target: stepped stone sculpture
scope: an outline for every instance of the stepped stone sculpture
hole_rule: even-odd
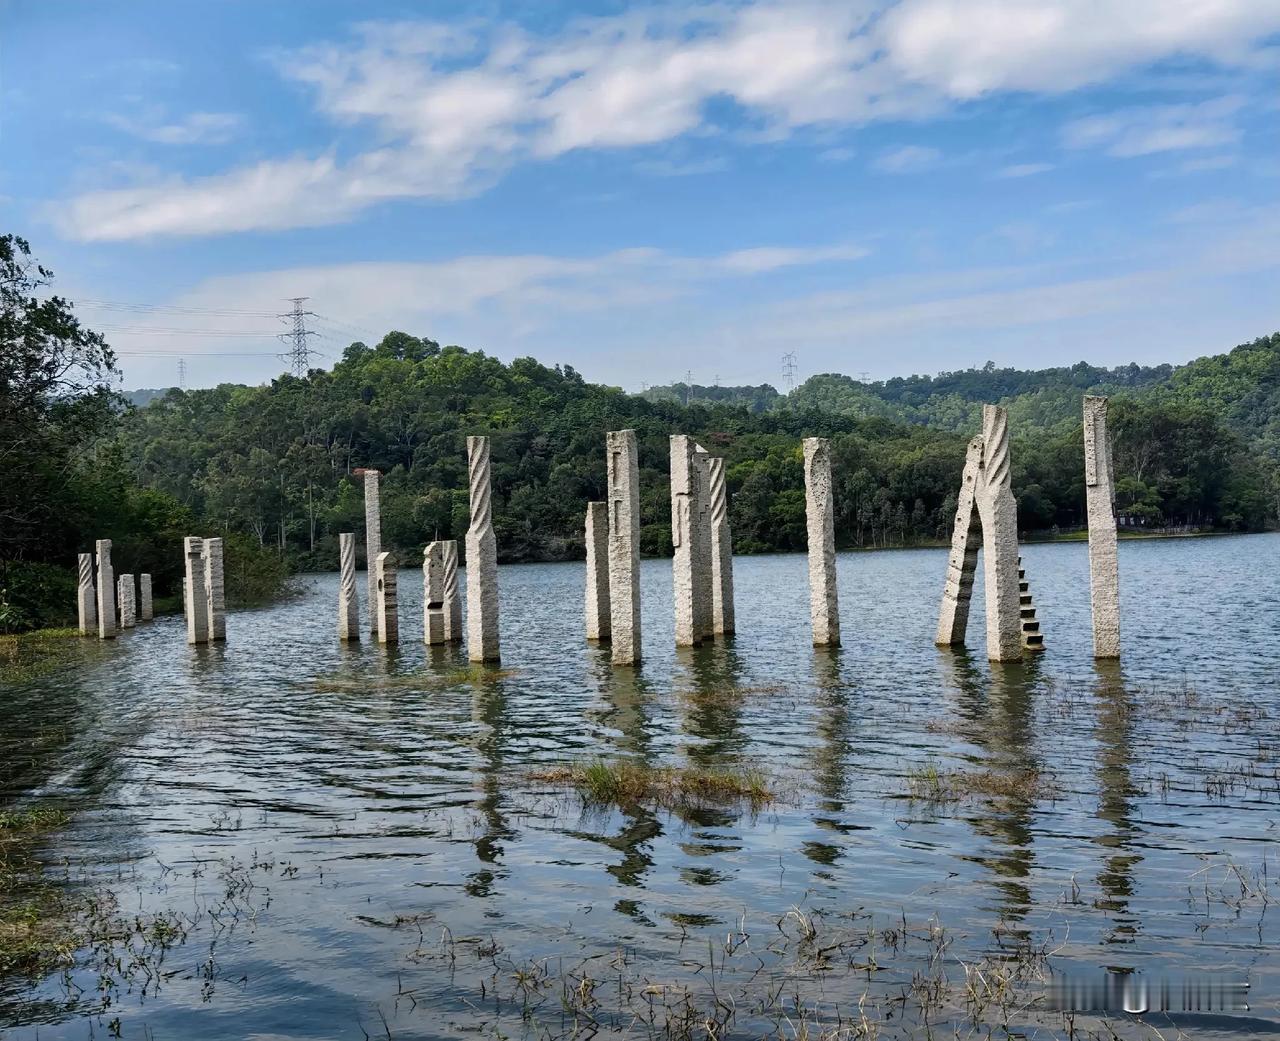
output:
[[[970,442],[958,506],[936,640],[941,646],[964,643],[980,532],[984,562],[988,655],[991,661],[1014,661],[1022,659],[1024,640],[1023,595],[1030,610],[1029,621],[1035,622],[1029,590],[1022,592],[1018,551],[1016,502],[1011,489],[1007,412],[998,406],[986,405],[983,409],[983,434]],[[1037,622],[1027,636],[1040,636]],[[1042,637],[1029,643],[1042,644]]]
[[[152,576],[148,573],[144,573],[139,576],[139,616],[142,621],[149,621],[154,619],[152,588]]]
[[[1107,427],[1108,398],[1098,396],[1086,396],[1083,403],[1084,423],[1085,475],[1089,544],[1090,582],[1094,655],[1098,659],[1120,658],[1120,630],[1118,544],[1112,452]]]
[[[834,529],[834,502],[830,440],[823,438],[806,438],[803,443],[806,497],[806,516],[812,633],[814,646],[840,646],[840,633]]]
[[[704,544],[704,536],[709,534],[709,515],[704,515],[702,490],[704,467],[698,447],[690,436],[672,434],[670,441],[671,524],[673,548],[673,581],[676,646],[695,646],[705,640],[711,630],[710,547]]]
[[[428,645],[439,645],[447,642],[446,627],[448,612],[445,600],[445,579],[444,544],[434,540],[424,548],[423,565],[423,584],[424,642]]]
[[[491,506],[490,445],[488,437],[472,436],[467,439],[469,468],[470,524],[466,539],[467,571],[467,638],[469,659],[474,662],[499,661],[499,602],[497,580],[496,539],[492,525]]]
[[[1043,636],[1041,632],[1032,595],[1022,565],[1022,561],[1019,556],[1018,561],[1020,630],[1023,650],[1033,652],[1042,651],[1044,647]]]
[[[608,642],[610,638],[611,616],[608,559],[608,502],[588,502],[585,523],[586,566],[585,571],[585,627],[587,640]]]
[[[119,625],[121,629],[136,628],[136,618],[134,584],[134,576],[126,573],[117,576],[117,600]]]
[[[380,471],[366,468],[362,471],[364,488],[366,536],[366,557],[367,587],[370,616],[370,630],[372,634],[377,635],[378,616],[376,608],[376,560],[381,551],[380,502]]]
[[[606,440],[608,483],[608,570],[611,658],[615,665],[638,665],[641,659],[641,632],[639,562],[640,526],[638,452],[636,433],[631,429],[608,432]]]
[[[204,574],[208,636],[211,641],[226,641],[226,616],[224,570],[223,539],[215,537],[204,540],[203,547]]]
[[[111,540],[98,540],[95,544],[97,567],[96,603],[99,639],[108,639],[116,637],[116,617],[114,572],[111,561]]]
[[[358,597],[356,583],[355,533],[339,533],[339,545],[340,571],[338,601],[338,637],[341,642],[358,641],[360,629]]]
[[[209,643],[208,600],[205,585],[205,571],[203,557],[203,539],[189,536],[184,539],[185,568],[184,575],[185,613],[187,625],[187,643],[194,645]]]
[[[87,635],[97,628],[97,614],[94,581],[93,554],[81,552],[78,556],[78,583],[77,592],[78,626],[81,635]]]
[[[444,576],[445,630],[446,641],[450,643],[459,643],[463,641],[462,602],[458,579],[458,545],[456,539],[442,542]]]
[[[375,592],[376,598],[377,636],[378,642],[384,644],[393,644],[398,642],[398,609],[396,564],[390,552],[380,552],[375,561]]]
[[[710,458],[710,512],[712,559],[712,595],[713,633],[718,634],[733,634],[735,630],[732,543],[728,517],[728,503],[724,459]]]

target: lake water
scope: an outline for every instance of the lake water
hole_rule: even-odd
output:
[[[841,650],[811,648],[804,556],[737,559],[738,636],[688,653],[673,648],[670,562],[643,562],[644,667],[617,671],[583,639],[581,564],[502,567],[502,671],[468,672],[462,652],[421,645],[421,571],[400,573],[401,645],[342,648],[335,639],[336,575],[303,576],[304,595],[272,608],[231,614],[226,646],[188,648],[180,619],[164,618],[104,645],[85,640],[80,661],[0,694],[0,806],[52,798],[74,813],[43,853],[52,877],[115,895],[116,936],[39,986],[0,981],[0,1036],[184,1038],[705,1037],[816,1036],[917,1036],[1024,1029],[1066,1035],[1066,1021],[1038,1004],[1051,981],[1133,970],[1144,981],[1212,974],[1250,982],[1249,1012],[1154,1019],[1165,1037],[1279,1033],[1280,900],[1280,536],[1121,542],[1124,664],[1099,667],[1091,660],[1086,546],[1032,545],[1022,551],[1048,650],[1021,666],[986,663],[980,573],[966,654],[932,645],[946,557],[942,550],[840,555]],[[782,798],[770,806],[598,807],[531,775],[538,769],[599,756],[673,765],[750,765],[767,771]],[[1038,778],[1037,786],[927,798],[933,771]],[[1080,1017],[1074,1027],[1110,1035],[1097,1017]]]

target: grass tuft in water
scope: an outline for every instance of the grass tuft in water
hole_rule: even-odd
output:
[[[762,771],[750,768],[740,769],[692,767],[655,767],[628,760],[611,761],[596,759],[589,762],[537,771],[532,776],[533,780],[576,788],[589,803],[629,805],[652,802],[669,808],[706,803],[746,802],[757,808],[775,801],[777,796],[768,776]]]
[[[934,763],[912,770],[907,775],[909,798],[915,801],[934,803],[960,802],[968,798],[989,797],[1031,802],[1050,794],[1050,783],[1038,770],[1031,768],[1005,772],[986,770],[966,770],[940,771]]]

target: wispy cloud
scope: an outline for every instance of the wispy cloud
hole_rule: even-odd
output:
[[[120,113],[109,113],[103,118],[106,123],[134,137],[153,143],[171,145],[219,144],[230,140],[241,126],[242,118],[235,113],[217,112],[194,112],[175,120],[167,120],[157,110],[141,115],[128,115]]]
[[[1241,96],[1229,95],[1200,103],[1139,107],[1079,119],[1067,124],[1062,131],[1063,143],[1069,148],[1102,148],[1110,155],[1129,158],[1170,151],[1219,147],[1235,143],[1241,135],[1233,119],[1245,103]]]
[[[931,168],[937,164],[941,158],[942,153],[936,148],[914,145],[908,145],[884,151],[872,163],[873,167],[880,172],[900,174],[920,172]]]
[[[996,177],[1003,179],[1017,179],[1036,175],[1054,170],[1054,164],[1038,162],[1032,163],[1013,164],[1003,167],[996,173]]]

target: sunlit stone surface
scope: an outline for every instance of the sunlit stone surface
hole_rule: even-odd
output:
[[[207,626],[209,639],[215,641],[226,640],[226,619],[223,540],[216,537],[204,540],[203,550],[205,590],[208,618]]]
[[[676,646],[694,646],[706,639],[710,632],[710,547],[703,544],[703,536],[709,533],[709,518],[703,515],[701,494],[703,465],[698,447],[689,435],[671,435],[670,440],[670,480],[673,557],[673,587]]]
[[[97,613],[94,580],[93,555],[89,553],[80,553],[78,557],[78,580],[77,593],[78,627],[81,635],[89,635],[97,626]]]
[[[456,540],[448,540],[441,543],[443,556],[444,568],[445,636],[448,643],[459,643],[463,641],[464,631],[462,617],[462,601],[458,578],[458,544]]]
[[[467,624],[468,658],[474,662],[499,661],[499,602],[497,578],[496,541],[492,523],[491,502],[490,446],[488,437],[472,436],[467,439],[469,469],[470,525],[466,538],[467,572]]]
[[[424,548],[423,561],[423,600],[424,642],[429,645],[438,645],[446,642],[446,627],[447,613],[444,590],[445,584],[444,544],[437,541],[429,544]]]
[[[381,551],[380,510],[380,474],[378,470],[364,469],[363,474],[366,533],[366,555],[367,587],[370,617],[370,632],[376,635],[378,631],[378,615],[375,606],[377,581],[375,571],[376,560]]]
[[[824,438],[807,438],[803,440],[811,620],[813,644],[817,646],[839,646],[840,631],[835,552],[833,487],[830,441]]]
[[[187,625],[187,643],[195,645],[209,643],[208,614],[208,603],[205,582],[205,573],[203,555],[203,539],[190,536],[184,539],[185,568],[184,577],[184,607]]]
[[[585,632],[587,640],[606,641],[610,639],[610,600],[608,562],[608,502],[589,502],[586,510],[584,537],[586,553],[584,598],[585,602]]]
[[[607,432],[606,443],[608,480],[608,559],[611,655],[613,664],[634,665],[641,661],[641,634],[639,556],[640,529],[638,451],[635,430],[624,430]]]
[[[126,629],[136,627],[136,605],[134,576],[128,573],[117,576],[117,592],[118,618],[120,629]]]
[[[111,561],[112,540],[98,540],[95,544],[97,563],[96,605],[97,611],[98,633],[101,639],[115,638],[116,632],[116,618],[114,573]]]
[[[374,566],[377,627],[377,639],[379,643],[388,644],[398,643],[398,610],[396,565],[391,553],[383,552],[378,554]]]
[[[728,514],[728,499],[724,459],[714,456],[709,462],[710,486],[710,514],[712,550],[713,633],[718,634],[732,634],[735,630],[732,542]]]
[[[983,446],[982,465],[974,499],[982,522],[988,656],[991,661],[1015,661],[1022,658],[1023,650],[1020,615],[1017,508],[1011,487],[1008,423],[1006,410],[998,406],[983,405]]]
[[[962,645],[965,641],[977,560],[982,531],[975,501],[977,484],[981,476],[983,442],[980,436],[969,441],[957,504],[952,541],[935,643],[942,646]]]
[[[338,636],[340,641],[359,641],[359,611],[356,575],[355,533],[339,533],[339,553],[340,559],[338,605]]]
[[[1086,396],[1083,403],[1086,495],[1089,538],[1090,581],[1094,656],[1103,659],[1118,658],[1120,654],[1120,628],[1118,546],[1112,454],[1107,426],[1108,398],[1099,396]]]

